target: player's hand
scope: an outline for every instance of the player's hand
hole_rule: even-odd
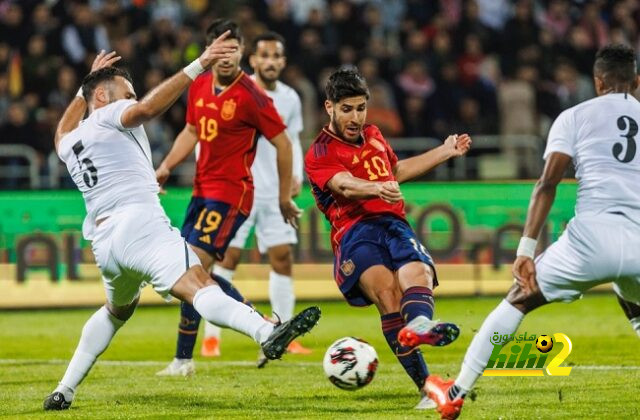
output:
[[[167,192],[166,191],[163,187],[164,184],[168,179],[170,175],[170,170],[163,164],[161,164],[156,170],[155,172],[157,181],[160,187],[160,194],[164,194]]]
[[[445,140],[443,145],[451,157],[458,157],[463,155],[467,153],[471,146],[472,141],[470,136],[466,133],[461,135],[456,135],[458,134],[448,136]]]
[[[298,219],[302,214],[302,210],[297,207],[296,203],[292,200],[286,201],[280,201],[280,210],[285,222],[291,224],[294,228],[298,229]]]
[[[297,179],[296,177],[292,177],[291,194],[292,198],[296,197],[300,194],[301,190],[302,184],[301,180]]]
[[[216,60],[227,58],[237,50],[237,46],[226,40],[230,34],[230,30],[227,30],[213,41],[204,51],[199,58],[201,64],[205,69],[211,66]]]
[[[518,256],[514,262],[511,270],[515,280],[524,291],[534,291],[538,289],[536,278],[536,274],[534,261],[531,258],[523,256]]]
[[[398,182],[394,181],[386,181],[384,182],[377,183],[378,193],[378,197],[387,202],[392,204],[402,200],[403,196],[399,186]]]
[[[96,57],[93,62],[91,68],[91,72],[104,68],[112,66],[113,64],[121,59],[121,57],[117,55],[115,51],[110,51],[112,52],[107,53],[103,50],[101,50]]]

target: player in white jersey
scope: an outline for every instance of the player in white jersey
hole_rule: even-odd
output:
[[[79,343],[64,376],[54,391],[44,401],[44,410],[60,410],[69,408],[77,387],[88,373],[99,355],[106,349],[116,332],[132,315],[139,299],[141,287],[149,282],[161,296],[172,296],[192,304],[202,317],[221,326],[232,328],[249,336],[259,343],[268,357],[279,358],[292,340],[312,327],[319,317],[319,308],[309,308],[289,322],[278,325],[265,321],[255,310],[228,296],[203,268],[195,253],[171,225],[158,199],[159,188],[150,157],[149,143],[142,124],[167,110],[197,76],[218,59],[227,58],[235,49],[224,39],[229,35],[228,31],[212,42],[198,59],[162,83],[137,102],[128,72],[110,66],[120,58],[113,53],[98,55],[90,73],[84,78],[81,90],[62,116],[56,131],[55,147],[83,196],[87,211],[82,233],[90,240],[106,291],[107,301],[84,325]],[[80,121],[88,110],[88,118]]]
[[[295,302],[292,277],[292,245],[298,243],[295,229],[283,220],[279,209],[278,190],[274,186],[278,186],[277,156],[276,149],[263,135],[258,139],[256,157],[251,169],[255,187],[254,202],[250,215],[237,231],[226,252],[222,263],[214,265],[214,273],[231,282],[252,228],[254,229],[260,253],[267,253],[271,267],[269,275],[269,296],[273,314],[284,322],[292,318]],[[253,77],[256,82],[273,100],[276,108],[286,126],[293,148],[293,163],[292,196],[296,196],[301,190],[303,167],[302,151],[299,135],[303,128],[301,102],[295,90],[278,80],[286,64],[285,41],[279,34],[272,32],[265,32],[254,39],[252,53],[249,60],[254,73]],[[220,328],[207,322],[201,352],[202,356],[219,356]],[[297,341],[293,341],[288,348],[289,353],[308,354],[312,352]],[[268,359],[260,355],[257,366],[262,368]]]
[[[467,350],[460,373],[455,381],[445,381],[434,375],[427,377],[428,394],[438,405],[442,418],[453,419],[459,415],[464,398],[484,371],[493,349],[491,337],[496,334],[506,337],[515,332],[525,315],[534,309],[550,302],[570,302],[581,297],[585,291],[599,284],[613,282],[616,293],[626,301],[640,304],[640,260],[636,255],[640,245],[640,158],[636,147],[640,118],[640,103],[631,95],[638,87],[635,53],[631,48],[620,45],[606,46],[597,53],[594,68],[594,80],[597,97],[566,110],[554,122],[549,133],[544,157],[546,164],[532,194],[524,230],[513,266],[514,283],[506,297],[486,319]],[[534,259],[539,234],[555,198],[556,187],[572,160],[575,167],[578,186],[576,213],[559,239]]]

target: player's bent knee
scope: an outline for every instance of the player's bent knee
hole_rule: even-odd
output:
[[[516,281],[510,289],[507,295],[506,300],[523,313],[526,314],[548,302],[541,293],[539,289],[531,290],[523,289]]]
[[[125,322],[130,319],[134,312],[136,308],[139,301],[139,296],[133,302],[128,305],[120,306],[115,306],[108,302],[105,305],[106,308],[111,315],[117,319]]]
[[[270,263],[274,271],[279,274],[289,276],[291,275],[293,262],[293,257],[291,247],[290,245],[282,245],[269,249],[269,255]]]
[[[434,270],[430,266],[422,262],[416,261],[404,265],[399,269],[397,274],[399,282],[403,290],[407,289],[414,286],[421,286],[433,289]]]
[[[171,290],[171,295],[187,303],[192,304],[193,298],[198,290],[204,287],[217,284],[201,265],[197,265],[190,268],[186,271],[174,285]]]

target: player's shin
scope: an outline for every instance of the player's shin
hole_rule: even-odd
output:
[[[271,271],[269,275],[269,293],[272,310],[272,312],[278,316],[282,322],[288,321],[293,315],[295,303],[295,298],[292,277],[276,273],[275,271]]]
[[[424,316],[432,320],[434,309],[434,301],[431,290],[427,287],[417,286],[413,286],[404,291],[401,301],[401,312],[402,316],[406,322],[409,322],[418,316]]]
[[[195,294],[193,300],[193,305],[203,318],[219,326],[231,328],[235,330],[251,337],[258,343],[264,342],[273,330],[274,325],[264,320],[261,314],[251,307],[241,303],[227,295],[218,285],[212,285],[199,289]]]
[[[491,338],[497,335],[504,337],[515,333],[523,318],[524,314],[506,300],[503,300],[488,316],[473,339],[467,351],[459,374],[449,392],[452,400],[458,397],[462,397],[472,389],[479,376],[481,376],[493,351],[496,340]]]
[[[381,316],[382,330],[389,346],[398,359],[400,363],[419,389],[421,390],[429,373],[421,352],[417,347],[402,346],[398,341],[397,337],[400,330],[404,327],[405,323],[401,314],[397,312],[388,314]]]
[[[63,377],[58,386],[54,392],[60,392],[64,395],[66,402],[71,402],[76,388],[81,382],[87,374],[95,362],[98,356],[104,352],[108,346],[116,332],[126,322],[115,318],[104,306],[94,313],[84,325],[79,343]]]
[[[197,310],[192,305],[182,301],[181,306],[181,318],[179,326],[177,345],[175,357],[178,359],[191,359],[193,356],[193,351],[196,340],[201,317]]]

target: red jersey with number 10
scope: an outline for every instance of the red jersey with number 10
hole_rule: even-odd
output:
[[[350,143],[341,139],[325,127],[312,144],[305,157],[305,169],[311,184],[313,194],[319,208],[326,216],[332,227],[331,240],[334,250],[346,232],[359,221],[385,214],[391,214],[405,221],[404,201],[391,204],[377,198],[353,200],[332,192],[327,185],[328,181],[339,172],[349,172],[355,177],[370,181],[394,181],[393,168],[399,160],[376,126],[372,125],[365,125],[361,134],[362,140],[358,143]]]
[[[253,181],[250,168],[255,157],[257,140],[262,133],[269,140],[286,129],[271,99],[251,78],[242,71],[228,87],[217,93],[214,88],[214,75],[210,70],[197,77],[189,88],[186,118],[186,122],[195,126],[199,143],[199,154],[197,159],[194,183],[193,196],[222,201],[236,207],[245,215],[249,215],[253,201]]]

